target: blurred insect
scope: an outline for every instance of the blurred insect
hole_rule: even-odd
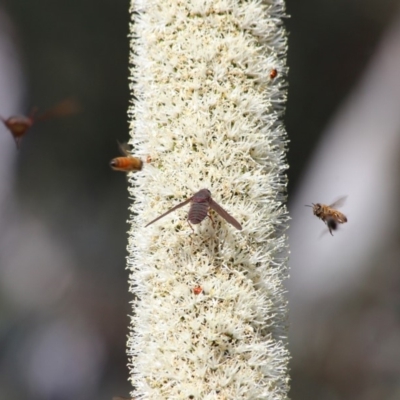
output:
[[[197,295],[201,294],[203,290],[201,286],[197,286],[193,288],[193,292],[196,296]]]
[[[333,236],[332,231],[338,229],[338,224],[342,224],[348,222],[347,217],[342,213],[335,209],[344,205],[347,196],[343,196],[337,200],[333,203],[329,205],[318,203],[310,205],[305,206],[313,208],[313,214],[322,220],[326,224],[331,235]]]
[[[135,171],[139,171],[142,169],[143,163],[141,159],[137,157],[132,156],[129,151],[129,147],[126,142],[122,144],[118,143],[119,148],[121,152],[124,156],[115,158],[110,161],[110,165],[113,170],[125,172]]]
[[[274,79],[278,74],[277,68],[276,70],[275,68],[271,70],[270,73],[270,79]]]
[[[18,115],[20,116],[12,116],[8,118],[0,117],[0,119],[11,133],[16,143],[17,149],[19,149],[21,140],[34,123],[56,117],[61,117],[74,114],[80,111],[80,108],[77,101],[70,99],[66,99],[42,114],[35,116],[38,108],[34,108],[28,116]]]
[[[202,222],[208,214],[209,207],[215,211],[229,223],[239,230],[243,230],[241,224],[219,205],[211,198],[211,192],[207,189],[202,189],[186,200],[172,208],[160,216],[148,223],[146,227],[150,225],[172,212],[182,207],[190,202],[191,203],[188,215],[188,222],[193,224],[198,224]]]

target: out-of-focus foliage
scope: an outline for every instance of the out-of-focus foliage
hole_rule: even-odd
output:
[[[303,179],[296,184],[296,192],[289,202],[293,222],[289,233],[291,248],[291,279],[288,284],[291,307],[291,325],[290,344],[292,352],[292,399],[365,400],[398,399],[400,394],[399,363],[400,350],[399,275],[400,255],[398,250],[400,241],[398,202],[400,187],[398,180],[400,145],[400,84],[398,78],[400,55],[398,44],[400,39],[400,20],[398,10],[385,26],[379,17],[385,16],[388,4],[379,3],[383,11],[372,18],[370,1],[359,15],[369,16],[370,32],[382,28],[382,34],[376,38],[377,46],[370,37],[370,54],[349,90],[348,96],[337,105],[337,110],[330,110],[330,120],[322,130],[322,136],[311,158],[305,158],[307,168]],[[312,202],[330,203],[342,195],[348,195],[347,202],[341,210],[348,216],[348,223],[336,231],[334,238],[329,235],[325,226],[303,205]],[[330,79],[342,79],[353,74],[363,46],[352,53],[352,58],[342,65],[341,71],[326,70]],[[309,107],[309,120],[301,124],[300,135],[292,135],[293,142],[307,138],[304,128],[316,121],[314,107]],[[364,32],[353,29],[343,46],[349,46],[356,36]],[[321,57],[334,57],[332,49],[327,46],[319,52]],[[330,98],[329,83],[319,98],[323,102]],[[310,77],[310,91],[316,90]],[[291,146],[297,152],[303,150]]]
[[[42,111],[71,96],[80,102],[82,113],[68,117],[39,122],[25,135],[18,153],[10,133],[2,126],[0,130],[2,150],[12,161],[2,167],[0,189],[2,196],[0,247],[1,346],[0,361],[0,397],[18,399],[109,399],[114,395],[128,393],[130,389],[125,351],[130,299],[125,268],[127,236],[128,202],[125,175],[113,173],[108,164],[110,159],[118,155],[117,141],[128,141],[128,126],[126,114],[129,100],[128,78],[128,1],[33,1],[14,0],[1,2],[2,33],[16,45],[23,74],[20,78],[7,75],[3,82],[15,81],[14,85],[0,88],[2,108],[0,114],[28,114],[34,106]],[[2,57],[16,57],[7,48]],[[19,104],[13,99],[22,84],[23,90],[19,92]]]

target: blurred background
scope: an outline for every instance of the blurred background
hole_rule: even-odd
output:
[[[289,207],[292,219],[289,232],[291,279],[287,282],[290,310],[290,329],[289,340],[292,357],[291,369],[292,383],[291,399],[296,400],[365,400],[400,399],[400,219],[398,203],[400,191],[400,18],[398,1],[293,1],[288,2],[289,21],[289,99],[286,120],[290,141],[289,164]],[[330,236],[325,226],[304,205],[318,202],[328,204],[346,194],[348,200],[341,210],[348,218],[348,222]]]
[[[126,176],[112,171],[107,163],[118,154],[117,141],[128,141],[127,111],[129,100],[128,77],[128,0],[35,0],[0,0],[0,115],[5,118],[17,114],[28,114],[35,105],[43,112],[69,96],[79,100],[83,112],[68,117],[37,122],[23,139],[19,152],[9,131],[2,124],[0,135],[0,398],[40,400],[110,399],[115,395],[128,396],[130,389],[125,348],[130,309],[125,262],[129,213]],[[400,237],[398,208],[400,153],[400,3],[394,0],[288,0],[289,59],[289,98],[285,122],[290,137],[289,172],[291,279],[287,284],[290,303],[290,346],[292,357],[292,400],[400,399]],[[349,195],[342,210],[350,221],[331,236],[305,204],[320,202],[329,204],[342,195]]]
[[[129,0],[70,0],[1,1],[0,8],[0,116],[7,117],[17,114],[28,114],[34,106],[44,112],[66,98],[74,97],[83,108],[79,114],[39,122],[25,135],[18,152],[10,132],[0,125],[0,399],[111,399],[114,395],[128,396],[130,389],[125,348],[130,309],[125,259],[127,241],[128,197],[126,175],[110,170],[109,161],[120,154],[116,143],[128,140],[127,108],[129,100],[128,77],[128,42]]]

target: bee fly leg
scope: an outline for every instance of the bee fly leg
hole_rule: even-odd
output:
[[[194,229],[193,229],[192,225],[191,225],[189,220],[187,220],[188,223],[191,229],[193,234],[195,233]]]
[[[208,212],[208,216],[210,219],[211,220],[213,229],[215,230],[215,223],[213,219],[211,214],[209,213],[211,212]]]

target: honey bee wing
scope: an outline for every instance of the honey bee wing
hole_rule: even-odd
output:
[[[122,143],[121,143],[117,141],[120,152],[125,156],[128,157],[130,156],[129,147],[127,143],[126,142]]]
[[[166,212],[150,222],[144,227],[146,227],[152,224],[162,218],[174,211],[182,207],[188,203],[192,200],[192,197],[190,197],[190,198],[175,206]]]
[[[37,121],[41,121],[56,117],[63,117],[79,113],[81,109],[80,103],[74,98],[67,98],[65,99],[43,113],[34,118]],[[37,111],[37,108],[34,108],[31,113],[32,118]]]
[[[217,203],[211,198],[209,200],[209,206],[215,211],[229,223],[233,225],[236,229],[241,230],[242,230],[242,227],[240,223],[225,210]]]
[[[342,207],[345,203],[346,200],[348,196],[346,195],[347,196],[343,196],[337,199],[336,201],[329,205],[329,207],[336,209]]]

